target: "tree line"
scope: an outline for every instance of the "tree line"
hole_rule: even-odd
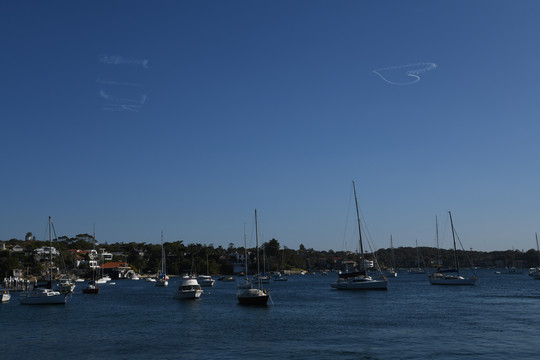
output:
[[[55,267],[73,273],[77,259],[88,260],[88,255],[82,255],[67,250],[73,249],[86,250],[101,249],[114,255],[112,261],[128,263],[133,270],[141,274],[155,274],[161,266],[161,244],[131,243],[97,244],[92,235],[80,234],[72,238],[60,237],[54,241],[53,245],[62,255],[54,259]],[[233,274],[233,253],[245,254],[246,249],[249,254],[250,274],[256,273],[256,248],[235,247],[232,243],[227,247],[199,244],[186,244],[181,240],[163,243],[166,256],[167,273],[171,275],[179,275],[185,272],[193,271],[200,274]],[[276,238],[261,245],[259,252],[260,263],[258,268],[267,272],[290,270],[300,270],[315,271],[339,269],[343,260],[358,260],[358,254],[351,252],[330,250],[326,251],[319,251],[300,245],[298,249],[283,247]],[[375,254],[380,266],[384,268],[396,266],[397,268],[428,267],[436,267],[439,263],[446,267],[454,267],[454,251],[427,247],[400,247],[393,249],[379,249]],[[0,252],[0,275],[7,277],[12,275],[14,269],[22,269],[25,276],[43,276],[47,264],[33,256],[35,249],[49,245],[49,241],[12,239],[4,243],[7,249]],[[535,267],[540,265],[538,251],[531,249],[525,252],[513,250],[485,252],[477,251],[458,251],[458,261],[462,267],[476,266],[481,267],[511,266],[522,267]],[[90,271],[87,264],[76,270],[84,276]],[[16,245],[22,248],[22,252],[13,252],[8,249]],[[373,259],[372,254],[366,254],[367,259]]]

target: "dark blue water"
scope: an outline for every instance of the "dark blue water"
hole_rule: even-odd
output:
[[[173,277],[168,288],[161,288],[144,281],[120,280],[115,285],[101,286],[100,295],[82,295],[80,283],[66,306],[20,306],[17,292],[12,294],[11,302],[0,305],[2,331],[0,337],[0,359],[38,358],[45,359],[72,357],[80,359],[112,358],[117,359],[332,359],[417,359],[421,358],[450,359],[536,358],[539,349],[537,330],[540,319],[540,282],[526,275],[494,274],[493,270],[478,271],[479,283],[472,287],[450,287],[430,285],[426,275],[411,275],[404,273],[391,279],[388,291],[353,292],[333,290],[329,287],[336,275],[293,276],[286,282],[269,283],[273,305],[266,308],[245,307],[237,305],[235,283],[216,282],[215,287],[207,289],[199,301],[175,300],[173,295],[179,280]]]

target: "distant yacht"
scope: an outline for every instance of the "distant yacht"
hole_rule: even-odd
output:
[[[380,278],[375,279],[368,275],[364,255],[364,251],[362,239],[361,223],[359,214],[356,190],[354,180],[353,182],[353,186],[355,201],[359,235],[360,257],[360,270],[352,272],[339,274],[336,282],[331,284],[331,287],[340,290],[387,290],[388,286],[388,281],[386,277],[385,278],[379,268]]]
[[[32,290],[21,294],[19,300],[20,298],[20,304],[28,305],[51,304],[66,304],[66,297],[67,293],[63,295],[61,292],[52,290],[52,223],[50,215],[49,217],[49,240],[50,244],[49,249],[50,254],[49,261],[48,284],[47,282],[46,288],[35,288]]]
[[[452,218],[450,210],[449,213],[452,231],[454,251],[454,257],[455,269],[439,270],[430,276],[429,279],[430,283],[434,285],[475,285],[476,281],[476,277],[466,278],[460,275],[459,261],[458,261],[456,248],[455,231]]]

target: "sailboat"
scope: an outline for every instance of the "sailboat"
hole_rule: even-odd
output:
[[[540,250],[539,246],[537,233],[535,233],[537,249],[538,258],[539,262],[538,261],[539,265],[538,267],[530,268],[528,273],[529,275],[534,277],[534,279],[540,279]]]
[[[255,305],[266,306],[269,298],[269,295],[266,290],[263,290],[260,279],[257,279],[257,288],[239,289],[237,293],[237,297],[239,304],[244,305]],[[257,211],[255,208],[255,226],[257,258],[257,273],[259,274],[260,271],[259,266],[260,262],[259,261],[258,231]],[[246,268],[246,277],[247,275],[247,266]]]
[[[381,274],[381,278],[375,279],[368,275],[366,267],[366,260],[364,257],[361,226],[356,190],[354,180],[353,182],[353,186],[355,201],[359,236],[360,254],[360,270],[356,272],[351,272],[343,274],[339,274],[337,282],[330,284],[333,288],[341,290],[387,290],[388,286],[388,279]]]
[[[408,270],[409,274],[425,274],[426,272],[426,270],[425,269],[420,267],[421,260],[420,259],[420,254],[418,245],[418,241],[416,240],[417,257],[416,260],[417,266],[416,268],[412,268]]]
[[[169,278],[166,274],[166,260],[163,242],[163,230],[161,233],[161,248],[162,256],[161,265],[161,269],[158,273],[156,277],[156,281],[155,286],[159,286],[164,287],[168,286],[168,282]]]
[[[476,277],[466,278],[460,275],[459,262],[457,256],[456,244],[455,233],[451,212],[449,210],[448,214],[449,213],[452,231],[453,243],[455,269],[440,270],[430,276],[429,279],[430,283],[434,285],[475,285]]]
[[[252,283],[249,279],[248,274],[248,255],[247,251],[246,234],[246,227],[244,223],[244,253],[245,267],[244,280],[243,282],[239,282],[237,286],[239,290],[240,289],[250,289],[253,287]]]
[[[35,288],[28,292],[20,294],[20,304],[30,305],[51,304],[66,304],[66,299],[67,293],[62,293],[58,291],[54,291],[52,288],[52,231],[51,233],[52,223],[50,215],[49,218],[49,251],[50,255],[49,260],[49,273],[47,287],[45,288]]]
[[[97,286],[96,279],[96,271],[95,266],[92,266],[92,279],[87,285],[87,286],[82,289],[82,293],[87,294],[98,294],[99,292],[99,287]],[[93,234],[94,248],[93,246],[95,252],[95,246],[96,242],[95,235],[95,225],[94,228]]]
[[[393,245],[392,234],[390,240],[391,246],[392,264],[392,268],[386,269],[385,273],[387,277],[397,277],[397,273],[395,261],[394,249]]]
[[[274,276],[274,281],[287,281],[289,276],[278,271]],[[282,252],[282,260],[281,271],[285,270],[284,269],[284,256],[285,246]]]
[[[198,283],[203,287],[211,287],[214,285],[215,281],[209,274],[209,267],[208,252],[206,255],[207,275],[198,275],[197,278]]]

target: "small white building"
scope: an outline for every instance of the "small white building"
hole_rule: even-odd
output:
[[[50,258],[51,254],[54,257],[59,255],[59,253],[57,249],[53,247],[45,246],[34,250],[34,256],[37,261],[45,261]]]

